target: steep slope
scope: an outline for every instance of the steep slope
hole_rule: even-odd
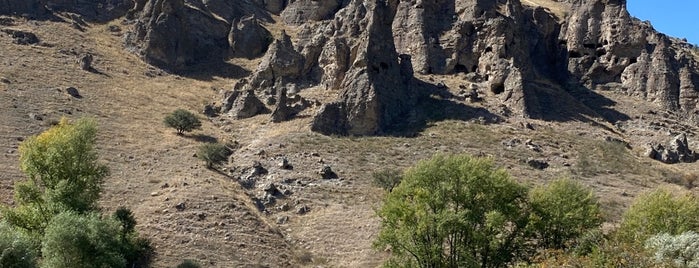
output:
[[[554,1],[545,0],[335,1],[169,1],[157,0],[125,1],[131,9],[114,13],[123,18],[102,24],[78,7],[90,6],[88,2],[47,10],[43,1],[0,1],[0,14],[15,15],[0,18],[0,127],[0,196],[4,204],[11,204],[12,181],[24,178],[17,169],[18,145],[24,137],[40,132],[60,117],[96,116],[100,124],[100,153],[112,169],[101,204],[109,211],[122,204],[134,209],[141,230],[157,247],[153,267],[172,267],[184,258],[197,259],[208,267],[294,267],[299,266],[374,267],[388,254],[370,247],[380,224],[374,213],[383,192],[371,183],[372,172],[388,169],[403,169],[435,153],[464,153],[492,157],[519,181],[536,185],[557,177],[571,177],[592,187],[604,205],[608,222],[613,226],[634,195],[659,185],[678,184],[693,190],[698,169],[692,162],[668,166],[646,156],[647,144],[663,144],[686,132],[690,148],[697,148],[697,128],[694,122],[697,67],[687,44],[655,32],[652,27],[629,16],[622,0]],[[164,115],[177,107],[199,112],[207,102],[212,110],[226,111],[209,119],[202,130],[183,138],[160,124]],[[236,146],[233,157],[217,172],[208,170],[192,156],[201,142],[222,141]],[[294,111],[279,121],[266,113],[238,118],[225,109],[233,95],[249,97],[271,111],[283,106]],[[235,42],[248,35],[270,48],[260,48],[259,57],[237,52],[240,44]],[[95,58],[92,72],[82,70],[76,61],[89,52]],[[12,32],[35,33],[39,43],[24,45],[26,35]],[[325,178],[318,172],[330,167],[338,178]],[[72,98],[65,89],[75,87],[84,98]]]

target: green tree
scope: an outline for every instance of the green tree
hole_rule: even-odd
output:
[[[231,153],[230,149],[223,144],[219,143],[205,143],[198,148],[197,157],[206,163],[207,168],[211,168],[215,165],[219,164],[227,160]]]
[[[513,181],[504,170],[496,168],[491,160],[463,155],[448,156],[438,155],[406,171],[400,184],[387,194],[383,205],[377,212],[381,220],[381,228],[375,246],[382,249],[388,247],[392,249],[392,258],[385,264],[388,266],[425,267],[503,267],[517,257],[524,248],[526,224],[529,216],[526,207],[527,189]]]
[[[177,130],[178,135],[182,135],[184,132],[190,132],[201,127],[201,123],[199,119],[192,113],[186,110],[182,109],[178,109],[173,112],[165,117],[163,122],[167,126],[173,128]]]
[[[659,189],[649,193],[639,196],[625,213],[622,217],[622,222],[618,230],[618,234],[623,241],[643,245],[641,244],[653,235],[665,233],[672,235],[677,235],[689,231],[699,231],[699,201],[696,196],[689,192],[677,193],[674,194],[666,189]]]
[[[546,248],[562,249],[568,247],[567,243],[577,238],[591,230],[600,226],[603,221],[598,201],[591,190],[579,183],[569,179],[558,179],[545,186],[537,187],[530,192],[529,200],[532,211],[529,228],[535,235],[540,245]]]
[[[28,236],[4,222],[0,222],[0,267],[27,268],[37,267],[38,244]]]
[[[97,213],[79,214],[70,211],[57,214],[46,228],[41,250],[43,258],[40,266],[50,268],[79,268],[126,267],[126,260],[123,251],[124,246],[120,239],[121,226],[117,221],[111,218],[102,219]]]
[[[81,119],[72,124],[63,118],[57,125],[38,135],[29,138],[20,145],[20,168],[30,179],[15,184],[15,201],[18,207],[12,208],[3,208],[2,212],[5,218],[10,224],[32,231],[37,231],[41,233],[52,217],[62,211],[69,210],[79,212],[86,212],[96,209],[101,189],[101,182],[108,173],[107,167],[99,163],[97,154],[94,147],[97,129],[95,121],[87,119]]]
[[[114,212],[113,217],[120,225],[120,240],[124,247],[122,251],[130,267],[139,267],[147,263],[152,252],[152,248],[149,240],[139,237],[139,236],[135,228],[137,223],[135,218],[131,210],[125,207],[120,207]]]

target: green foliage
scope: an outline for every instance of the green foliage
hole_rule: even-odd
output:
[[[29,268],[37,267],[38,244],[28,236],[4,222],[0,222],[0,267]]]
[[[190,132],[201,127],[201,123],[199,119],[192,113],[186,110],[182,109],[178,109],[173,112],[165,117],[163,122],[167,126],[176,129],[179,135],[183,134],[185,132]]]
[[[197,154],[198,158],[206,163],[207,168],[212,168],[214,165],[219,164],[227,160],[229,155],[231,155],[231,151],[224,145],[220,143],[205,143],[199,147]]]
[[[98,163],[98,157],[94,147],[97,129],[96,124],[93,120],[81,119],[72,124],[63,118],[60,123],[37,136],[30,137],[20,145],[20,166],[23,172],[28,176],[29,180],[15,184],[15,201],[18,206],[14,208],[3,208],[3,215],[10,224],[32,231],[41,233],[52,217],[62,211],[68,210],[80,212],[90,211],[96,209],[103,178],[109,173],[106,166]]]
[[[395,186],[396,186],[401,182],[402,176],[401,171],[393,169],[386,169],[379,171],[372,173],[373,180],[373,184],[382,188],[388,192],[391,192]]]
[[[55,216],[47,227],[42,244],[42,252],[43,260],[40,266],[50,268],[64,268],[120,267],[126,267],[126,261],[123,251],[124,245],[120,238],[121,228],[119,222],[111,218],[102,219],[98,214],[92,213],[80,215],[74,212],[64,212]]]
[[[671,263],[675,267],[682,268],[699,267],[699,234],[693,231],[689,231],[676,236],[665,234],[656,235],[650,238],[646,242],[646,248],[654,252],[654,260],[658,263]]]
[[[114,212],[113,216],[117,221],[121,223],[122,227],[122,236],[124,237],[129,234],[135,232],[136,221],[134,216],[131,210],[125,207],[120,207]]]
[[[527,189],[510,179],[504,170],[495,168],[491,160],[464,155],[448,156],[438,155],[429,160],[420,162],[416,167],[410,169],[404,174],[402,182],[387,195],[383,205],[377,213],[381,219],[381,229],[375,246],[382,249],[390,246],[393,252],[392,258],[386,264],[387,266],[428,267],[502,267],[511,262],[524,248],[524,231],[529,216],[525,208],[526,204]]]
[[[113,217],[121,226],[120,233],[120,238],[124,248],[122,251],[130,267],[136,265],[135,267],[146,264],[152,254],[153,250],[149,240],[139,237],[135,229],[137,222],[131,210],[125,207],[120,207],[114,212]]]
[[[529,199],[532,211],[529,229],[536,235],[539,244],[545,248],[551,248],[564,249],[574,240],[590,230],[599,227],[603,220],[597,200],[591,190],[579,183],[569,179],[558,179],[545,186],[535,188],[530,192]]]
[[[196,262],[192,260],[187,259],[183,261],[175,268],[199,268],[202,266]]]
[[[699,203],[696,197],[688,192],[680,194],[674,194],[665,189],[661,189],[639,196],[624,214],[618,232],[622,240],[631,243],[642,243],[655,234],[667,233],[674,236],[688,231],[699,231]]]

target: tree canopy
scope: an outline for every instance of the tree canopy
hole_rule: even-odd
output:
[[[496,168],[491,160],[463,155],[450,156],[438,155],[430,159],[419,163],[414,167],[406,171],[400,184],[387,194],[385,201],[378,214],[382,221],[382,227],[376,244],[379,248],[390,246],[393,256],[388,265],[431,267],[502,267],[513,259],[522,248],[528,215],[525,209],[527,194],[526,188],[513,181],[504,170]]]
[[[102,181],[108,174],[108,168],[98,162],[98,156],[94,147],[96,139],[97,126],[94,120],[86,119],[81,119],[71,124],[66,119],[62,119],[57,125],[38,135],[29,138],[20,145],[20,167],[29,179],[15,184],[15,200],[18,207],[2,209],[6,220],[13,225],[32,231],[42,231],[54,215],[66,210],[81,212],[91,211],[97,208],[97,201],[100,195]]]

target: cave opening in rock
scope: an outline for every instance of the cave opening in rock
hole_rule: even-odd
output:
[[[505,87],[504,84],[500,83],[499,83],[491,85],[491,89],[492,93],[497,94],[495,95],[503,93],[505,91]]]

